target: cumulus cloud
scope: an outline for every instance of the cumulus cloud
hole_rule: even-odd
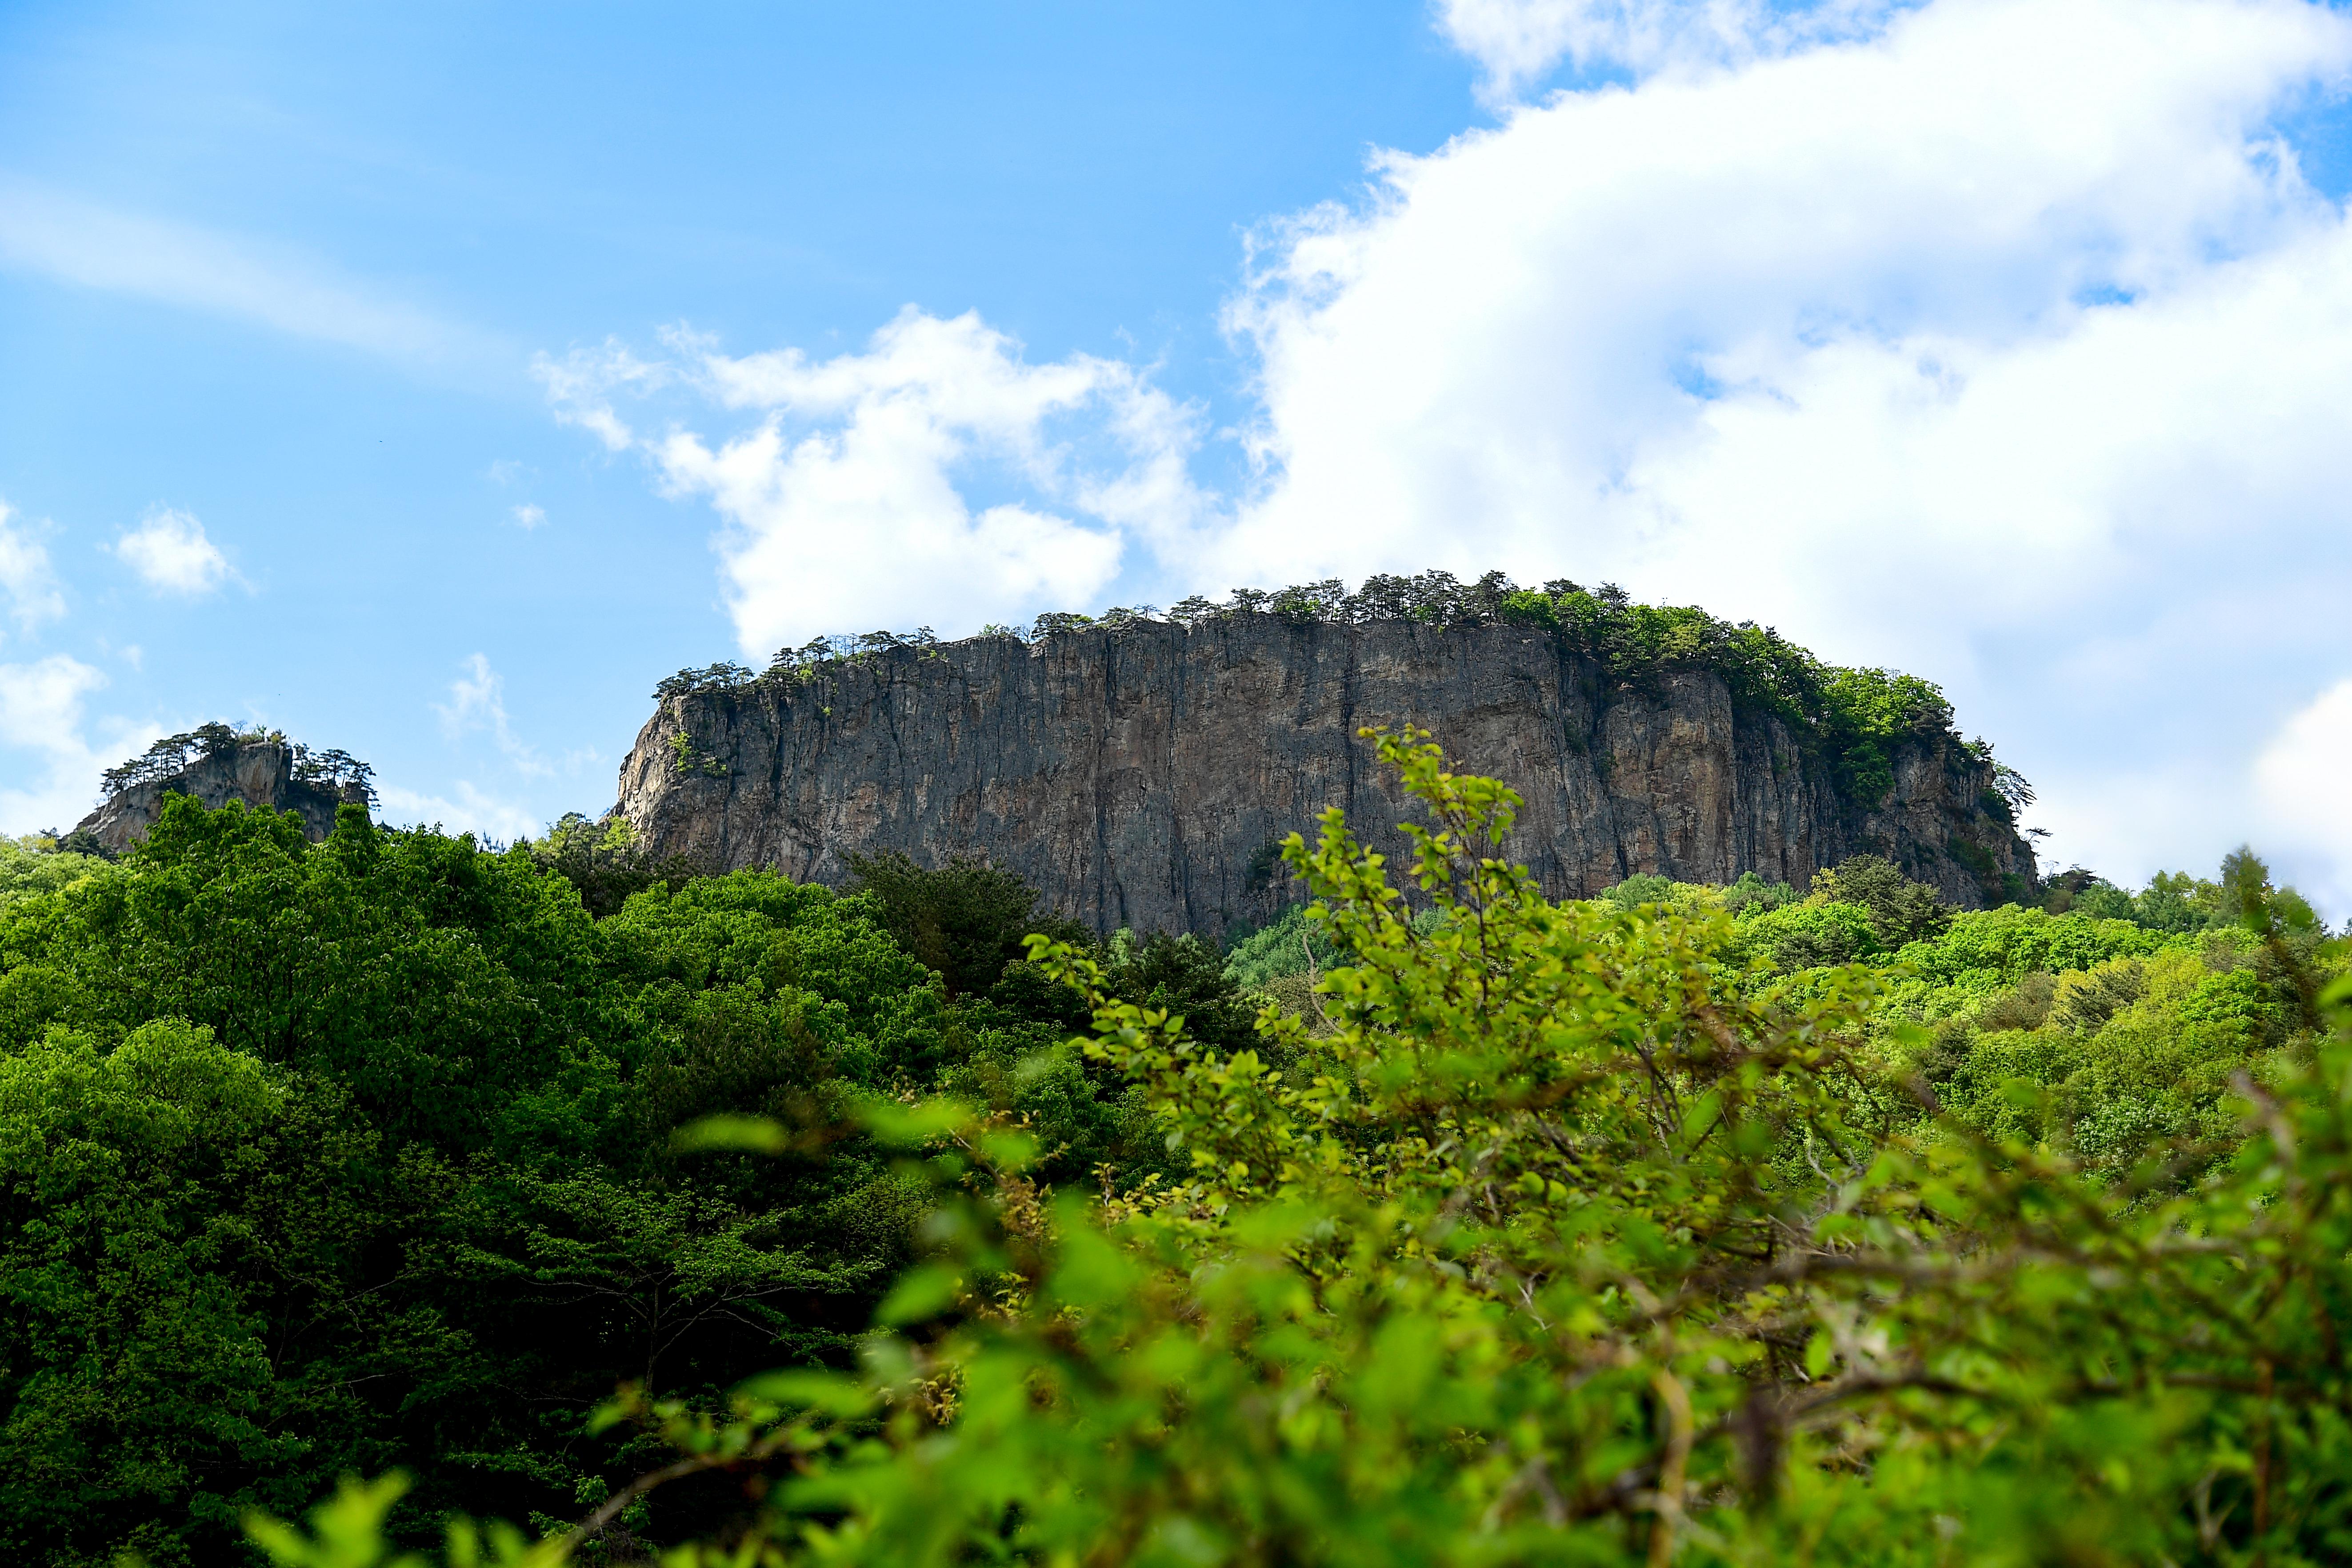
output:
[[[2352,679],[2346,679],[2321,694],[2284,723],[2257,760],[2256,779],[2268,828],[2281,847],[2299,851],[2313,883],[2312,891],[2326,898],[2340,910],[2352,904]]]
[[[94,742],[84,714],[85,698],[106,684],[102,672],[62,653],[28,663],[0,665],[0,756],[20,760],[0,766],[0,774],[13,781],[0,789],[0,832],[17,835],[56,828],[69,829],[94,805],[101,771],[122,756],[135,752],[162,732],[158,728],[111,726],[102,742]]]
[[[520,504],[511,509],[511,516],[516,524],[527,531],[535,530],[545,522],[546,515],[542,508],[535,504]]]
[[[66,605],[46,547],[16,520],[15,511],[4,501],[0,501],[0,595],[5,595],[11,618],[22,628],[30,629],[64,615]]]
[[[1223,572],[1279,580],[1431,564],[1621,580],[1636,590],[1774,622],[1842,658],[1906,663],[1950,684],[1964,713],[2036,776],[2061,847],[2120,876],[2218,853],[2249,826],[2252,758],[2311,672],[2341,669],[2340,606],[2352,594],[2346,512],[2352,488],[2352,236],[2266,126],[2280,108],[2346,80],[2352,21],[2313,5],[2193,0],[1938,0],[1873,33],[1557,97],[1423,158],[1386,158],[1373,203],[1309,214],[1267,234],[1230,320],[1261,356],[1263,405],[1251,439],[1267,479],[1219,552]]]
[[[193,598],[215,591],[235,575],[222,552],[209,540],[200,521],[189,512],[158,507],[118,540],[112,549],[152,590]]]
[[[542,369],[560,412],[617,449],[642,448],[672,494],[707,497],[728,525],[718,541],[740,644],[753,657],[816,633],[922,622],[969,627],[1047,604],[1085,604],[1114,577],[1131,536],[1168,552],[1199,526],[1204,504],[1185,467],[1196,439],[1192,413],[1153,387],[1134,366],[1085,355],[1032,365],[1013,341],[971,314],[943,320],[909,309],[880,331],[865,351],[816,361],[793,349],[730,358],[702,340],[673,335],[677,361],[651,364],[614,345]],[[751,423],[719,438],[681,426],[643,438],[610,405],[616,390],[642,394],[676,383]]]

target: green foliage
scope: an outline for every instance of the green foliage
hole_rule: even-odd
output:
[[[282,731],[234,725],[216,721],[202,724],[191,731],[167,736],[152,743],[147,752],[103,773],[100,784],[110,797],[135,785],[166,779],[184,771],[194,760],[227,753],[244,746],[270,745],[285,751],[290,777],[299,782],[337,790],[355,787],[369,805],[376,805],[373,767],[340,750],[315,752],[301,743],[289,742]]]
[[[748,871],[713,879],[646,864],[608,829],[570,819],[541,842],[498,853],[462,837],[378,828],[353,805],[318,846],[292,816],[172,797],[152,834],[118,865],[9,846],[0,914],[0,1558],[62,1565],[107,1563],[123,1550],[164,1565],[247,1561],[239,1518],[253,1508],[290,1518],[344,1475],[404,1468],[416,1482],[383,1517],[409,1545],[438,1538],[437,1516],[454,1510],[565,1522],[637,1473],[646,1439],[627,1431],[584,1435],[583,1415],[622,1384],[704,1405],[761,1366],[847,1361],[855,1336],[906,1263],[930,1196],[857,1131],[852,1111],[866,1097],[977,1087],[974,1063],[1061,1047],[1084,1011],[1058,986],[951,1002],[936,975],[890,935],[880,903]],[[1075,1061],[1051,1089],[1008,1083],[1006,1112],[1045,1107],[1092,1139],[1087,1158],[1119,1158],[1123,1125]],[[677,1147],[676,1131],[714,1112],[753,1113],[792,1130],[778,1161]],[[703,1505],[689,1489],[617,1518],[597,1551],[624,1556],[627,1531],[670,1530]]]
[[[1952,913],[1885,860],[1850,859],[1808,890],[1635,879],[1591,902],[1551,903],[1500,850],[1520,801],[1408,734],[1380,744],[1423,809],[1399,879],[1334,814],[1285,855],[1316,901],[1223,953],[1194,938],[1061,935],[986,867],[887,865],[849,898],[758,873],[648,882],[600,921],[543,856],[372,827],[353,810],[315,847],[279,817],[180,801],[126,863],[0,907],[0,1541],[18,1561],[232,1562],[240,1532],[275,1563],[2319,1563],[2352,1553],[2352,1392],[2339,1338],[2352,1302],[2352,1060],[2345,949],[2251,855],[2127,898],[2134,919],[2035,908]],[[466,1512],[523,1520],[521,1532],[444,1522]]]
[[[1039,1189],[1033,1137],[952,1104],[867,1116],[940,1198],[930,1257],[886,1301],[856,1373],[750,1380],[723,1413],[632,1396],[607,1412],[658,1430],[680,1457],[657,1477],[746,1476],[753,1507],[671,1563],[2318,1563],[2352,1551],[2352,1394],[2337,1334],[2352,1294],[2352,1044],[2316,1030],[2317,1007],[2352,1000],[2341,957],[2260,895],[2242,900],[2242,942],[2115,956],[2051,977],[2042,1023],[1969,1044],[1941,1077],[2030,1116],[2051,1101],[2060,1038],[2128,1035],[2228,1079],[2213,1137],[2173,1131],[2122,1039],[2070,1152],[1942,1103],[1916,1058],[1950,1041],[1911,1023],[1866,970],[1782,975],[1735,961],[1741,924],[1703,897],[1551,905],[1496,849],[1519,803],[1499,784],[1444,773],[1433,749],[1385,737],[1382,750],[1428,810],[1406,875],[1440,919],[1421,921],[1336,815],[1290,853],[1349,963],[1324,977],[1329,1033],[1270,1010],[1259,1023],[1261,1050],[1295,1052],[1304,1074],[1276,1074],[1260,1050],[1213,1050],[1164,1012],[1115,997],[1097,957],[1040,939],[1035,960],[1092,1000],[1090,1058],[1118,1068],[1186,1159],[1180,1173],[1106,1201]],[[1905,952],[1947,944],[2010,964],[2116,934],[2089,920],[2017,910],[1991,942],[1968,940],[1964,917]],[[2251,1032],[2285,1029],[2264,1057]]]
[[[681,774],[725,777],[729,771],[723,760],[700,750],[694,736],[684,729],[670,735],[668,743],[676,770]]]
[[[1024,937],[1045,930],[1070,937],[1083,934],[1067,922],[1037,915],[1035,891],[1016,876],[977,857],[955,856],[944,867],[924,869],[901,851],[849,858],[859,888],[877,900],[885,925],[907,950],[941,974],[952,996],[985,992],[996,984],[1007,965],[1021,957]]]
[[[109,863],[97,855],[74,852],[61,847],[59,839],[36,835],[12,840],[0,837],[0,906],[31,895],[55,892],[88,876],[101,874]]]
[[[615,816],[600,822],[572,812],[561,818],[538,840],[522,839],[516,846],[541,871],[562,877],[572,885],[591,914],[600,920],[618,911],[631,895],[660,883],[674,892],[706,869],[695,858],[679,852],[657,859],[646,850],[625,818]]]
[[[1329,970],[1343,961],[1325,924],[1310,919],[1307,906],[1293,906],[1270,923],[1234,942],[1228,952],[1225,970],[1237,985],[1248,989],[1265,989],[1277,979]]]

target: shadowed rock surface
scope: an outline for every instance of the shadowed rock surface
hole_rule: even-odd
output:
[[[1047,904],[1097,926],[1221,932],[1234,921],[1266,921],[1297,898],[1275,847],[1332,805],[1401,871],[1406,845],[1391,826],[1407,809],[1358,728],[1411,723],[1432,731],[1457,767],[1502,778],[1527,798],[1510,845],[1554,898],[1591,895],[1636,872],[1726,883],[1750,870],[1803,889],[1813,872],[1862,851],[1884,854],[1962,907],[1979,907],[2034,878],[2032,853],[1992,800],[1993,771],[1945,730],[1906,735],[1893,747],[1894,788],[1875,804],[1847,798],[1833,761],[1806,748],[1774,712],[1745,710],[1714,671],[1696,668],[1627,685],[1540,630],[1505,625],[1440,628],[1398,620],[1361,626],[1297,624],[1273,615],[1229,615],[1192,627],[1150,622],[1059,633],[1033,646],[1006,636],[873,654],[795,679],[666,698],[623,764],[617,808],[657,855],[686,853],[717,868],[772,867],[797,879],[845,883],[849,853],[902,849],[927,865],[977,851],[1036,885]]]
[[[298,814],[310,840],[322,841],[333,828],[336,807],[347,802],[366,805],[366,791],[359,784],[334,785],[295,779],[292,745],[281,741],[259,741],[233,745],[200,757],[167,776],[133,784],[109,797],[77,826],[76,832],[88,830],[108,854],[119,854],[145,835],[161,815],[166,794],[190,795],[212,809],[234,801]]]

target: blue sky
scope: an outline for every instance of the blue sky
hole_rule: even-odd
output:
[[[512,836],[570,808],[599,810],[662,673],[822,632],[930,623],[949,636],[1049,610],[1426,564],[1622,581],[1638,593],[1773,622],[1834,658],[1919,669],[2041,786],[2055,852],[2133,879],[2253,838],[2323,897],[2352,908],[2352,832],[2338,804],[2352,731],[2352,246],[2344,225],[2352,23],[2326,6],[2190,0],[1684,5],[1656,0],[1446,0],[1433,5],[571,7],[10,5],[0,17],[0,828],[65,826],[92,802],[96,772],[159,733],[215,716],[263,721],[373,761],[394,812]]]

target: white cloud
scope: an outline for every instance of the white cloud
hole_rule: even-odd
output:
[[[246,238],[110,208],[19,180],[0,181],[0,264],[41,274],[75,285],[157,300],[170,304],[250,320],[278,331],[413,362],[483,361],[498,355],[479,336],[339,275],[324,263]]]
[[[476,733],[487,732],[508,765],[519,775],[534,778],[554,777],[559,772],[571,775],[599,760],[595,748],[588,747],[565,753],[560,764],[550,761],[515,733],[504,700],[505,678],[494,669],[486,655],[478,652],[462,660],[463,674],[449,686],[449,702],[433,705],[445,738],[454,742]]]
[[[2297,851],[2311,878],[2310,894],[2326,898],[2339,913],[2352,904],[2352,679],[2346,679],[2323,693],[2287,720],[2260,755],[2255,765],[2256,785],[2273,839],[2280,847]]]
[[[614,448],[641,445],[672,493],[708,496],[728,525],[719,542],[740,647],[754,658],[816,633],[923,622],[966,629],[1041,607],[1087,603],[1112,579],[1131,535],[1165,552],[1191,535],[1204,506],[1185,468],[1195,437],[1192,416],[1126,364],[1081,355],[1038,365],[1024,361],[1018,344],[970,314],[946,321],[909,309],[876,334],[866,352],[814,362],[793,349],[731,359],[699,340],[673,335],[681,363],[651,365],[614,346],[542,368],[562,416],[593,430]],[[604,400],[619,386],[640,392],[682,383],[725,408],[757,415],[756,423],[714,443],[686,428],[640,440]],[[988,485],[1003,496],[975,506],[966,492]]]
[[[222,552],[209,540],[200,521],[191,513],[166,508],[156,508],[110,547],[150,587],[161,592],[194,597],[213,592],[235,575]]]
[[[1613,68],[1646,75],[1667,67],[1728,63],[1826,39],[1864,35],[1880,24],[1894,7],[1893,0],[1819,0],[1812,5],[1774,5],[1760,0],[1440,0],[1436,23],[1450,41],[1478,63],[1484,74],[1481,95],[1492,102],[1508,101],[1565,61],[1585,71]]]
[[[613,346],[542,367],[561,416],[652,458],[671,490],[711,499],[745,651],[821,629],[1006,618],[1001,607],[1087,605],[1135,543],[1156,555],[1170,591],[1437,566],[1601,581],[1773,624],[1837,660],[1904,665],[1947,684],[1966,722],[2034,778],[2060,848],[2122,879],[2169,865],[2204,869],[2267,821],[2255,760],[2315,689],[2352,674],[2341,629],[2352,584],[2352,227],[2304,178],[2272,121],[2352,81],[2352,16],[2303,0],[1927,0],[1927,4],[1444,0],[1438,20],[1507,96],[1571,59],[1584,81],[1422,157],[1382,155],[1371,200],[1301,214],[1258,235],[1227,324],[1257,360],[1254,485],[1221,516],[1189,477],[1195,423],[1130,367],[1080,357],[1034,367],[977,319],[902,315],[861,354],[725,356],[687,342],[656,363]],[[716,439],[614,411],[618,393],[696,392],[758,419]]]
[[[616,391],[643,395],[660,390],[672,381],[671,366],[642,360],[615,340],[609,340],[595,350],[575,350],[560,361],[543,353],[535,357],[532,370],[543,384],[559,421],[590,430],[611,452],[627,451],[635,442],[635,435],[615,414],[610,402]]]
[[[504,678],[493,669],[486,655],[477,652],[463,661],[467,673],[450,684],[450,702],[435,706],[445,737],[455,742],[472,732],[488,731],[499,750],[518,771],[528,776],[550,776],[555,770],[514,733],[503,701]]]
[[[96,744],[87,732],[83,710],[86,696],[107,684],[101,671],[61,653],[26,664],[0,664],[0,754],[29,755],[29,765],[9,764],[5,775],[20,782],[0,788],[0,832],[17,835],[54,828],[67,831],[95,805],[100,773],[113,763],[142,749],[162,731],[156,727],[110,726],[104,742]]]
[[[1774,622],[1835,658],[1914,667],[1950,685],[1967,721],[2035,776],[2062,843],[2115,876],[2212,859],[2252,826],[2248,761],[2301,689],[2347,667],[2340,605],[2351,601],[2352,232],[2264,128],[2271,114],[2352,66],[2352,20],[2290,0],[1939,0],[1864,41],[1809,47],[1556,98],[1427,157],[1384,160],[1381,197],[1361,210],[1321,209],[1267,235],[1231,321],[1261,355],[1263,405],[1252,439],[1267,478],[1220,552],[1213,580],[1286,580],[1430,565],[1622,581],[1636,591]]]
[[[0,501],[0,595],[5,595],[11,617],[21,627],[28,630],[65,614],[65,603],[45,546],[15,522],[15,511],[4,501]]]
[[[546,521],[546,515],[542,508],[535,504],[520,504],[511,509],[511,516],[516,524],[527,531],[535,530]]]
[[[394,784],[378,784],[380,819],[394,824],[439,826],[450,832],[474,832],[477,836],[509,843],[536,833],[541,821],[529,811],[512,802],[487,793],[469,781],[458,780],[453,784],[453,796],[412,790]]]

